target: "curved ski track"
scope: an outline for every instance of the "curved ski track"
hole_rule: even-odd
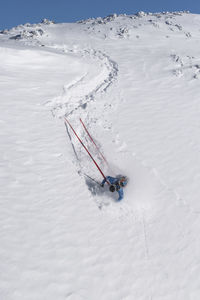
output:
[[[79,99],[73,99],[76,104],[73,108],[68,111],[69,100],[70,94],[73,94],[73,90],[77,89],[85,77],[85,76],[82,77],[77,81],[73,83],[68,87],[64,87],[62,95],[55,99],[55,105],[52,110],[52,114],[60,118],[69,116],[79,109],[85,109],[88,103],[95,100],[96,95],[101,93],[105,93],[108,89],[115,81],[118,75],[118,67],[117,63],[112,60],[108,55],[99,50],[91,49],[77,50],[63,48],[59,49],[58,46],[53,46],[54,49],[58,49],[60,50],[65,53],[73,53],[78,56],[84,58],[82,59],[89,58],[95,60],[101,63],[106,68],[107,72],[107,76],[93,89],[86,94],[79,97]],[[66,92],[68,92],[67,99],[66,96]]]

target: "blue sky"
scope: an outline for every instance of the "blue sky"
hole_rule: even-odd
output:
[[[200,1],[194,0],[189,1],[187,0],[142,0],[33,0],[1,0],[0,13],[0,29],[10,28],[14,26],[28,22],[33,23],[38,23],[41,19],[46,18],[54,20],[56,22],[74,22],[81,19],[92,17],[105,16],[112,13],[121,13],[132,14],[139,11],[154,12],[166,11],[185,10],[189,10],[194,13],[200,13]]]

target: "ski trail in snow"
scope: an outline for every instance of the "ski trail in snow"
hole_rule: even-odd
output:
[[[81,91],[83,82],[87,80],[87,73],[78,80],[68,86],[64,86],[62,95],[61,95],[50,101],[53,105],[52,111],[53,115],[62,118],[63,116],[67,117],[72,115],[76,111],[79,109],[85,109],[88,103],[95,100],[96,95],[105,93],[108,89],[113,83],[116,79],[118,75],[118,67],[117,63],[112,60],[108,55],[99,50],[91,49],[70,49],[56,45],[57,46],[51,46],[51,48],[61,51],[61,52],[73,54],[83,59],[83,60],[88,59],[93,63],[99,64],[102,70],[103,76],[96,84],[94,87],[85,94],[84,92],[79,94],[78,91]],[[91,85],[87,81],[87,85]]]
[[[92,48],[86,49],[80,49],[76,46],[73,48],[69,48],[66,46],[54,45],[49,46],[45,46],[45,48],[50,49],[57,53],[74,55],[75,58],[81,59],[87,63],[98,65],[100,71],[100,75],[95,73],[92,79],[88,78],[90,74],[87,72],[79,78],[68,84],[63,86],[63,90],[62,94],[46,102],[46,105],[50,107],[53,117],[56,117],[63,120],[63,117],[68,117],[73,118],[75,112],[77,113],[81,109],[85,111],[88,104],[95,101],[97,95],[102,95],[107,92],[107,91],[117,78],[118,74],[118,68],[117,63],[113,61],[110,57],[101,51]],[[65,124],[67,135],[69,138],[76,159],[73,161],[76,167],[79,174],[82,175],[81,168],[82,170],[81,161],[79,154],[84,151],[80,145],[76,145],[73,140],[73,137],[68,129],[67,125]],[[75,125],[75,130],[80,125],[79,123]],[[94,71],[98,71],[97,67]],[[87,111],[88,116],[89,116],[89,112]],[[88,117],[88,118],[89,120],[92,118]],[[96,80],[95,75],[97,78]]]
[[[94,61],[99,64],[102,70],[103,75],[94,87],[85,94],[83,93],[76,95],[77,91],[81,90],[81,86],[84,80],[90,87],[90,83],[88,84],[87,74],[86,74],[76,81],[67,86],[64,86],[62,95],[57,97],[52,101],[53,105],[52,113],[54,117],[62,118],[67,117],[74,118],[74,113],[81,109],[86,110],[87,105],[92,102],[96,100],[97,95],[106,93],[110,86],[113,84],[117,77],[118,73],[118,68],[117,63],[112,60],[109,56],[99,50],[91,49],[77,50],[62,48],[59,47],[59,51],[64,51],[65,54],[69,52],[79,56],[84,60],[89,58],[92,64]],[[75,164],[78,169],[78,173],[81,174],[81,160],[79,157],[80,152],[84,151],[80,145],[74,144],[73,138],[66,124],[67,134],[69,137],[76,160]],[[76,130],[80,125],[75,118],[76,126]],[[91,120],[90,113],[87,109],[88,119]],[[55,49],[58,50],[58,46],[51,46]]]

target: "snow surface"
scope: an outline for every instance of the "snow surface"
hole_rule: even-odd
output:
[[[200,243],[199,239],[200,221],[200,191],[199,187],[200,173],[200,82],[200,16],[184,12],[148,14],[142,12],[135,15],[113,15],[103,18],[84,20],[74,24],[55,24],[46,20],[39,24],[26,24],[0,33],[0,87],[1,95],[0,138],[1,142],[0,153],[0,203],[1,207],[0,228],[1,245],[0,250],[0,300],[56,300],[97,300],[200,300]],[[70,129],[64,122],[64,116],[68,119],[99,164],[106,175],[126,174],[129,178],[129,185],[124,189],[125,199],[116,203],[117,196],[98,186],[90,177],[100,182],[102,177]],[[79,118],[83,120],[109,164],[106,164],[95,148],[81,125]]]

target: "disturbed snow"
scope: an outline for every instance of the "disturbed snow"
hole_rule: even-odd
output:
[[[199,181],[200,177],[199,156],[200,139],[199,128],[200,58],[199,54],[200,34],[200,16],[186,13],[150,14],[140,13],[132,16],[119,15],[81,21],[76,24],[54,24],[47,20],[39,24],[25,24],[12,29],[2,31],[0,35],[0,56],[1,60],[0,79],[1,100],[0,135],[1,141],[0,172],[1,198],[0,298],[8,300],[29,299],[108,300],[149,299],[177,300],[200,299],[200,243],[198,237],[200,226]],[[101,175],[71,131],[64,123],[64,117],[68,118],[106,175],[126,174],[129,178],[123,202],[116,202],[117,196],[97,186],[85,174],[100,182]],[[78,118],[82,118],[109,163],[104,162],[91,143]]]

